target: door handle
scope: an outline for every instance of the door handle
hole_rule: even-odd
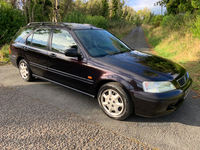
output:
[[[24,51],[28,51],[29,49],[30,48],[24,47]]]
[[[55,58],[57,57],[57,55],[52,53],[48,55],[50,56],[48,57]]]

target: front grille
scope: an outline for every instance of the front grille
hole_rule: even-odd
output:
[[[189,78],[188,74],[187,73],[179,79],[177,80],[179,84],[181,87],[185,85],[187,82]]]

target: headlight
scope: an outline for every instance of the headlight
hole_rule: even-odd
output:
[[[189,78],[189,73],[187,71],[187,78]]]
[[[166,81],[167,82],[152,82],[146,81],[144,82],[143,83],[143,89],[145,92],[154,93],[159,93],[169,91],[176,89],[174,85],[170,82]]]

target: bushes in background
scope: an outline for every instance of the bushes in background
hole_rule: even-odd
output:
[[[151,30],[160,26],[165,30],[169,31],[167,32],[174,31],[179,31],[184,34],[187,32],[192,32],[194,36],[195,37],[199,37],[200,39],[200,15],[198,11],[195,13],[187,12],[183,14],[179,14],[175,15],[172,14],[163,16],[163,15],[155,15],[151,18],[150,25],[152,25]]]
[[[194,37],[198,37],[200,40],[200,16],[199,14],[196,18],[196,22],[194,23],[192,28],[191,29],[193,33]]]
[[[4,59],[2,59],[6,62],[9,61],[9,47],[10,45],[9,44],[5,44],[5,45],[1,47],[1,53],[3,53],[3,55]]]
[[[69,14],[64,18],[64,20],[62,21],[66,22],[81,23],[90,24],[100,28],[107,29],[108,27],[108,22],[103,16],[99,16],[85,15],[80,12],[73,12]]]
[[[12,38],[20,28],[21,27],[25,25],[25,17],[20,10],[14,9],[12,7],[9,3],[7,3],[4,1],[0,1],[0,47],[4,44],[10,42]]]
[[[154,27],[159,27],[161,23],[163,20],[163,15],[157,15],[154,19],[154,24],[153,22]]]
[[[173,30],[177,30],[182,26],[184,22],[183,21],[183,16],[181,15],[175,15],[169,14],[171,15],[168,15],[164,17],[162,22],[161,23],[162,27],[167,28]]]
[[[123,21],[121,20],[113,20],[109,22],[109,29],[112,28],[124,28],[128,25],[132,25],[135,23],[124,20]]]
[[[116,36],[120,39],[129,32],[135,27],[134,23],[126,20],[111,20],[109,21],[102,16],[100,16],[84,15],[83,13],[75,11],[69,14],[65,17],[63,21],[65,22],[80,23],[85,24],[90,24],[100,28],[106,29],[107,30]]]

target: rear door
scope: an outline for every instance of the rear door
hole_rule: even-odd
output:
[[[46,77],[47,65],[46,58],[47,60],[47,50],[49,47],[49,37],[51,29],[47,27],[45,28],[40,28],[35,31],[27,37],[26,44],[24,48],[24,54],[28,62],[33,73],[38,75],[41,76]]]

